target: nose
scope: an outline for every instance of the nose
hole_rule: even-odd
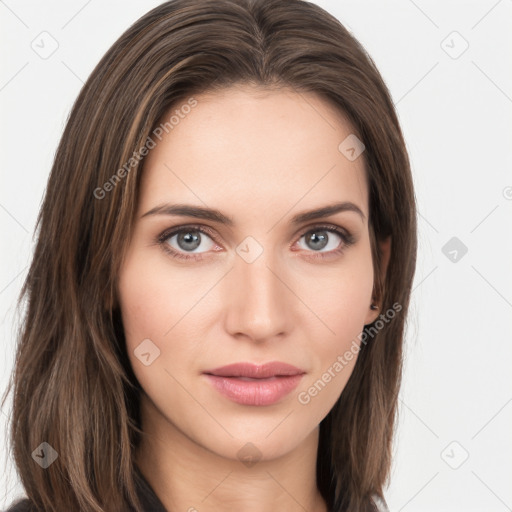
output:
[[[298,302],[293,293],[286,285],[286,276],[282,269],[270,255],[270,251],[265,251],[254,261],[249,263],[239,256],[235,258],[234,267],[227,276],[225,293],[226,301],[226,330],[233,336],[239,338],[246,338],[256,342],[262,342],[285,335],[291,331],[293,312],[297,305],[293,303],[293,299]]]

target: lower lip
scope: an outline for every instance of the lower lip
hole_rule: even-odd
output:
[[[245,380],[235,377],[224,377],[207,374],[205,374],[216,389],[222,394],[233,401],[240,404],[246,405],[261,406],[273,404],[277,402],[296,388],[304,374],[289,376],[275,376],[270,378],[253,380]]]

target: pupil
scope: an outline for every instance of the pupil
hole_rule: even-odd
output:
[[[200,242],[200,236],[196,235],[191,235],[191,232],[187,232],[185,233],[180,233],[178,236],[178,243],[181,249],[190,250],[196,249],[199,246]],[[182,247],[182,242],[185,243],[185,246],[186,247]],[[192,243],[193,246],[189,245],[187,246],[186,244]]]
[[[312,248],[316,249],[320,249],[324,248],[327,244],[327,240],[326,231],[320,231],[316,233],[323,233],[319,236],[315,233],[312,234],[308,237],[310,242],[312,242]]]

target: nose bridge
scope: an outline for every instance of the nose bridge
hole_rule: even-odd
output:
[[[254,339],[262,339],[274,336],[286,330],[291,308],[286,305],[290,298],[290,294],[281,280],[286,281],[285,277],[280,275],[276,259],[270,250],[260,250],[260,254],[254,258],[257,247],[249,241],[248,245],[241,244],[238,248],[233,270],[230,274],[229,288],[230,306],[228,313],[228,327],[232,334],[243,333]]]

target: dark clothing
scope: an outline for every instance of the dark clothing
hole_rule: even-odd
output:
[[[145,512],[167,512],[165,508],[149,484],[135,464],[135,483],[138,497]]]
[[[135,465],[134,475],[136,490],[144,512],[167,512],[165,508],[147,481]],[[13,503],[5,512],[33,512],[32,502],[27,498],[23,498]]]

